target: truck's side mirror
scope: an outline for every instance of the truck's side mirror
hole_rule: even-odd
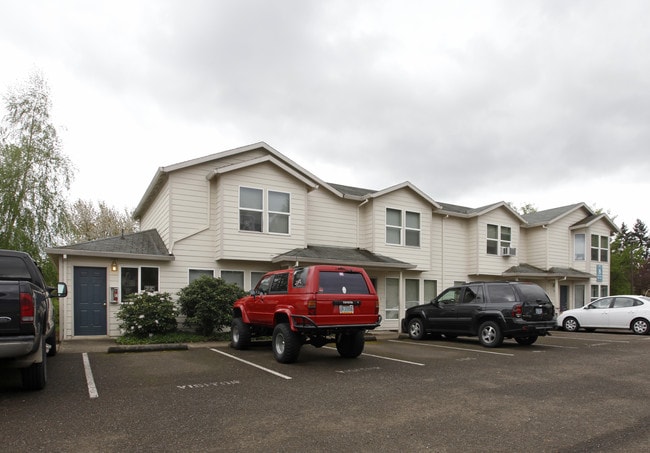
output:
[[[57,284],[57,288],[52,288],[50,289],[50,293],[51,297],[55,297],[58,298],[62,297],[66,297],[68,292],[66,283],[60,282]]]

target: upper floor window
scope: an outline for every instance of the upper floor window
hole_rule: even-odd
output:
[[[579,261],[585,261],[585,234],[575,234],[574,239],[574,260]]]
[[[266,204],[264,190],[245,187],[241,187],[239,201],[239,229],[245,231],[253,231],[286,234],[289,234],[290,214],[290,194],[288,193],[268,190],[266,194]]]
[[[419,247],[421,230],[420,219],[420,213],[389,208],[386,208],[386,242],[389,244]]]
[[[591,260],[595,261],[608,262],[609,238],[606,236],[592,235],[591,236]]]
[[[486,247],[487,254],[495,255],[499,255],[499,247],[511,247],[512,231],[511,227],[488,224],[487,227],[487,249]]]

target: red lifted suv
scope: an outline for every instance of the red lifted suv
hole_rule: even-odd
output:
[[[365,331],[376,328],[381,322],[378,297],[372,283],[364,270],[356,267],[329,265],[314,265],[270,272],[264,275],[250,294],[236,301],[233,308],[233,314],[231,346],[236,349],[248,348],[253,337],[272,336],[272,350],[277,361],[283,363],[296,362],[302,345],[308,343],[320,348],[328,343],[335,343],[341,357],[352,358],[357,357],[364,351]]]

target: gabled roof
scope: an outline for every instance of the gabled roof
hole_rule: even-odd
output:
[[[410,189],[430,204],[435,208],[440,209],[441,207],[438,203],[410,182],[406,180],[405,182],[395,185],[368,195],[368,198],[378,198],[387,194],[406,188]]]
[[[471,208],[447,203],[439,202],[441,209],[436,213],[442,214],[446,214],[469,218],[483,215],[496,209],[504,207],[509,211],[523,223],[525,223],[525,219],[514,209],[507,203],[503,201],[476,208]]]
[[[584,202],[550,209],[522,215],[527,223],[526,227],[534,227],[551,224],[580,209],[584,209],[587,213],[585,218],[574,224],[569,228],[572,230],[589,227],[595,223],[602,220],[607,223],[612,231],[619,232],[619,229],[614,222],[610,219],[608,215],[603,213],[599,214],[594,213]]]
[[[297,263],[304,264],[335,264],[374,268],[411,269],[417,267],[415,265],[373,253],[365,249],[327,246],[313,246],[309,245],[305,248],[297,248],[276,256],[270,260],[274,263],[284,263],[292,265]]]
[[[157,171],[141,199],[133,214],[134,218],[140,218],[145,210],[146,210],[168,178],[170,173],[195,166],[204,164],[251,151],[262,149],[271,155],[262,160],[252,159],[251,161],[229,166],[231,169],[242,168],[248,165],[252,165],[265,161],[272,162],[305,182],[309,181],[309,185],[313,187],[321,186],[334,193],[339,196],[344,196],[334,188],[297,164],[264,142],[256,143],[240,147],[198,158],[189,160],[163,167],[159,167]],[[226,170],[215,169],[215,171],[205,176],[209,179]]]
[[[133,233],[66,246],[46,249],[46,254],[51,255],[90,256],[96,257],[123,258],[146,260],[157,260],[170,261],[174,260],[174,256],[170,254],[157,230],[153,229],[140,232]]]
[[[585,209],[588,213],[588,215],[593,215],[593,212],[584,202],[574,204],[540,211],[539,211],[523,215],[524,220],[525,219],[529,226],[538,226],[552,223],[579,209]]]

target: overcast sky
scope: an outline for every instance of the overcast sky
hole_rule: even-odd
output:
[[[118,209],[135,208],[158,168],[263,140],[324,181],[380,190],[408,180],[437,201],[476,207],[500,201],[535,205],[539,210],[581,202],[610,213],[616,223],[650,222],[650,153],[650,4],[647,0],[375,1],[243,1],[178,0],[124,1],[0,0],[0,91],[3,95],[35,70],[41,71],[51,87],[53,121],[63,140],[63,149],[78,169],[69,197],[105,202]]]

